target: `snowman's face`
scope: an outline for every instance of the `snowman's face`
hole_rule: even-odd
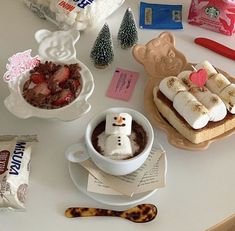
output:
[[[127,113],[110,113],[106,115],[106,123],[105,132],[107,135],[116,134],[130,135],[131,134],[132,116]]]

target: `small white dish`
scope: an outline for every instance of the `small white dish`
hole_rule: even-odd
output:
[[[157,190],[157,189],[150,191],[133,195],[134,196],[130,197],[123,195],[106,195],[87,191],[88,173],[88,171],[79,164],[75,163],[69,162],[69,170],[70,176],[75,186],[83,193],[94,200],[103,204],[113,206],[128,206],[132,205],[137,204],[148,198],[154,194]]]
[[[28,72],[16,78],[8,83],[10,94],[4,101],[5,106],[11,113],[20,118],[25,119],[30,117],[49,118],[55,118],[59,119],[63,121],[71,121],[76,119],[84,115],[90,110],[91,106],[87,101],[91,95],[93,91],[94,87],[93,77],[90,71],[82,62],[76,60],[72,63],[78,63],[81,67],[81,81],[82,89],[78,97],[74,101],[67,105],[57,109],[44,109],[36,107],[27,102],[24,98],[22,94],[22,90],[24,82],[28,79]]]
[[[46,30],[40,30],[35,33],[35,40],[39,43],[38,54],[38,59],[43,63],[46,61],[50,61],[56,64],[73,64],[78,63],[81,68],[80,72],[81,76],[81,84],[82,88],[80,94],[69,104],[60,108],[54,109],[44,109],[33,106],[25,100],[22,94],[23,85],[29,77],[29,70],[26,65],[22,67],[28,71],[22,73],[18,76],[13,76],[8,83],[10,94],[4,101],[5,106],[11,113],[20,118],[25,119],[30,117],[49,118],[54,118],[66,121],[72,121],[84,115],[90,110],[91,106],[87,101],[94,89],[94,84],[93,77],[89,69],[80,61],[76,57],[76,53],[75,44],[78,40],[80,36],[80,32],[72,28],[71,30],[65,31],[57,31],[53,32]],[[18,62],[6,66],[18,65]]]

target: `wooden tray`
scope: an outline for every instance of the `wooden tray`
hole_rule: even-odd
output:
[[[133,49],[133,55],[137,61],[144,65],[146,71],[148,75],[148,80],[147,84],[145,88],[144,97],[144,103],[147,116],[153,126],[157,128],[162,129],[167,135],[169,143],[179,148],[189,150],[200,150],[207,149],[211,143],[229,136],[235,133],[235,128],[217,137],[207,141],[197,144],[192,143],[184,137],[162,117],[157,108],[153,100],[153,89],[155,85],[159,85],[160,81],[164,78],[171,75],[177,76],[181,71],[186,70],[192,70],[192,64],[187,62],[183,54],[176,50],[174,37],[168,32],[164,32],[158,37],[152,40],[145,45],[136,45]],[[168,53],[163,50],[164,45],[166,49],[170,50],[172,55],[174,59],[180,59],[182,66],[178,65],[175,69],[173,68],[167,69],[167,64],[163,62],[165,62],[165,55]],[[160,62],[154,68],[153,57],[154,54],[159,54],[159,53],[163,55]],[[235,83],[235,79],[223,71],[218,69],[218,71],[225,75],[231,82]],[[154,42],[155,43],[159,44],[154,46]],[[149,63],[152,63],[150,68]],[[178,64],[181,63],[177,60]],[[166,37],[170,37],[166,40]]]

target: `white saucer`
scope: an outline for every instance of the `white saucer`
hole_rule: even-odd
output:
[[[137,194],[132,197],[130,197],[122,195],[107,195],[95,193],[87,191],[88,173],[88,171],[79,164],[75,163],[69,162],[69,170],[70,176],[73,182],[78,189],[85,194],[91,198],[103,204],[114,206],[127,206],[139,203],[154,194],[157,190],[158,189],[155,189],[151,191],[146,192]]]

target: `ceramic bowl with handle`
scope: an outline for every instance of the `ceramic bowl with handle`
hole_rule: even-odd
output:
[[[16,77],[11,78],[8,82],[8,87],[11,94],[3,101],[8,110],[16,116],[23,119],[31,117],[48,118],[56,118],[65,121],[69,121],[74,120],[84,115],[90,110],[91,106],[88,102],[88,99],[91,95],[94,89],[94,83],[92,74],[85,64],[78,60],[76,56],[75,44],[79,38],[80,35],[78,31],[72,29],[68,31],[59,31],[51,32],[47,30],[40,30],[35,33],[35,40],[39,43],[38,54],[39,62],[43,63],[47,61],[62,65],[77,64],[81,67],[80,73],[81,77],[80,78],[81,90],[78,95],[73,101],[66,105],[55,109],[47,109],[36,107],[27,102],[23,96],[23,87],[25,82],[29,79],[30,69],[27,70]],[[9,66],[15,65],[11,63]],[[18,63],[14,64],[18,66]]]
[[[135,110],[129,108],[119,107],[113,107],[115,108],[110,108],[98,114],[92,119],[91,119],[86,128],[85,134],[84,139],[85,137],[85,142],[78,143],[72,145],[67,149],[65,154],[67,159],[72,162],[78,163],[84,161],[89,158],[96,164],[96,166],[105,172],[112,175],[125,175],[135,171],[143,164],[149,155],[153,144],[154,138],[154,133],[151,125],[145,116],[139,112]],[[98,124],[105,120],[106,116],[109,112],[114,113],[121,113],[125,112],[131,115],[133,120],[135,120],[138,124],[142,126],[146,133],[147,137],[147,142],[143,150],[137,155],[128,159],[121,160],[117,160],[111,159],[97,152],[92,143],[91,137],[94,130]]]

